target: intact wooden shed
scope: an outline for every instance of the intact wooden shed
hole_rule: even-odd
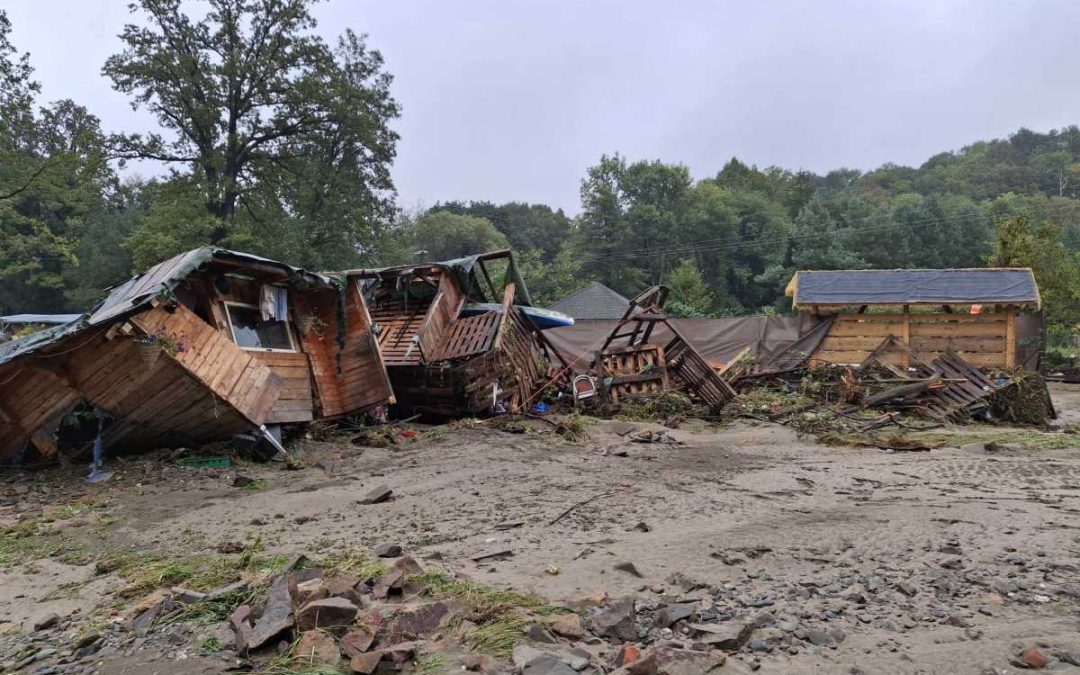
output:
[[[830,331],[812,355],[813,361],[843,364],[860,364],[890,336],[900,339],[909,349],[933,359],[949,350],[959,353],[967,363],[984,368],[1013,368],[1031,361],[1025,355],[1041,346],[1041,299],[1032,271],[1026,268],[988,268],[980,269],[941,269],[797,271],[787,288],[794,309],[832,318]],[[908,358],[901,349],[894,357],[902,361]]]
[[[356,270],[346,273],[350,290],[362,294],[378,336],[378,344],[398,403],[416,411],[447,415],[477,414],[501,409],[512,410],[533,402],[534,395],[554,373],[554,364],[564,365],[561,357],[523,311],[532,305],[510,250],[501,250],[450,261],[372,270]],[[494,265],[505,266],[502,281],[496,283]]]
[[[335,279],[248,254],[206,246],[166,260],[114,289],[93,312],[70,323],[0,346],[0,457],[16,455],[29,439],[45,453],[54,450],[49,429],[63,413],[81,400],[105,413],[108,421],[101,439],[105,447],[128,450],[199,443],[228,437],[267,424],[301,422],[358,413],[393,398],[361,296]]]

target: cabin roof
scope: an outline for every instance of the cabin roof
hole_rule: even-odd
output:
[[[805,309],[814,306],[910,305],[997,304],[1037,308],[1042,304],[1031,268],[982,268],[978,269],[923,269],[800,271],[793,276],[786,289],[795,309]]]
[[[55,325],[68,323],[77,319],[82,315],[76,314],[17,314],[13,315],[0,316],[0,325],[25,324],[42,324]]]
[[[630,304],[630,300],[600,282],[592,282],[587,286],[559,300],[551,305],[550,309],[566,314],[576,319],[620,319],[625,313]]]
[[[257,268],[313,287],[334,287],[339,283],[330,277],[310,272],[259,256],[215,247],[203,247],[180,254],[155,265],[144,272],[113,288],[105,299],[89,313],[75,316],[75,319],[17,340],[0,344],[0,364],[43,348],[69,336],[95,326],[103,325],[141,310],[158,297],[171,294],[178,284],[194,272],[213,262],[237,265],[237,270]]]

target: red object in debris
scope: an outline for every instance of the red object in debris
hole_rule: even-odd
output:
[[[616,667],[622,667],[634,662],[640,658],[640,651],[636,645],[627,643],[621,647],[616,659]]]
[[[412,439],[417,437],[417,432],[413,430],[404,430],[400,434],[403,438]]]
[[[1024,651],[1021,655],[1021,660],[1029,667],[1033,669],[1042,669],[1047,663],[1047,657],[1037,648],[1033,647]]]

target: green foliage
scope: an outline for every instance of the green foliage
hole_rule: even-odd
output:
[[[670,291],[669,311],[678,315],[703,316],[709,311],[713,301],[712,295],[704,281],[700,270],[693,259],[685,259],[669,273],[665,282]],[[682,312],[677,314],[674,310],[683,308]]]
[[[1060,224],[1049,220],[1035,225],[1027,216],[1019,215],[1002,219],[998,222],[997,234],[989,262],[991,266],[1012,267],[1030,267],[1034,272],[1040,291],[1048,324],[1073,326],[1080,322],[1080,254],[1069,254],[1062,241]]]
[[[508,247],[509,243],[505,235],[498,231],[488,219],[456,214],[446,211],[427,212],[415,221],[415,244],[418,258],[429,261],[441,261]]]
[[[196,18],[185,13],[181,0],[140,0],[131,6],[139,21],[126,25],[120,37],[126,48],[106,61],[103,71],[118,91],[130,95],[135,106],[149,110],[164,132],[118,135],[110,140],[120,157],[152,160],[181,167],[191,174],[177,177],[199,196],[190,206],[199,205],[212,220],[208,232],[204,218],[189,226],[179,217],[165,217],[156,226],[143,228],[158,235],[152,247],[159,251],[175,246],[167,231],[183,224],[186,231],[174,238],[220,244],[266,228],[255,240],[269,251],[303,257],[301,243],[310,239],[310,250],[327,254],[336,250],[356,251],[359,238],[367,234],[367,219],[385,216],[394,192],[388,169],[394,156],[397,136],[387,124],[398,115],[398,106],[388,93],[391,79],[378,52],[367,49],[363,39],[348,29],[332,48],[313,32],[316,26],[307,1],[209,0],[209,12]]]

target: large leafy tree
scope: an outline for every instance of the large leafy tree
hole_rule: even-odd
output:
[[[104,209],[104,196],[115,178],[108,167],[98,120],[84,108],[65,99],[35,111],[38,88],[27,54],[19,55],[10,41],[11,24],[0,10],[0,309],[16,311],[59,311],[70,308],[65,298],[65,271],[78,263],[76,252],[84,223]]]
[[[151,110],[164,132],[118,135],[112,139],[119,157],[153,160],[190,169],[206,210],[216,223],[206,237],[210,243],[226,243],[237,227],[238,214],[254,215],[255,226],[284,213],[317,219],[326,215],[342,186],[327,174],[343,171],[349,174],[349,189],[359,190],[360,196],[333,225],[348,232],[324,237],[325,246],[353,245],[362,219],[382,217],[394,195],[389,170],[398,136],[388,125],[400,112],[389,92],[391,77],[384,70],[381,54],[367,48],[362,37],[346,30],[334,49],[312,32],[316,23],[309,10],[310,0],[208,0],[209,11],[199,19],[184,13],[182,0],[140,0],[131,6],[141,22],[127,25],[120,36],[126,49],[108,59],[102,71],[118,90],[132,96],[132,106]],[[296,180],[292,190],[277,187]],[[277,199],[276,210],[266,203]],[[310,233],[316,225],[304,223]]]
[[[429,261],[441,261],[508,247],[508,240],[487,219],[464,215],[460,215],[445,211],[425,213],[417,219],[414,228],[416,258]]]

